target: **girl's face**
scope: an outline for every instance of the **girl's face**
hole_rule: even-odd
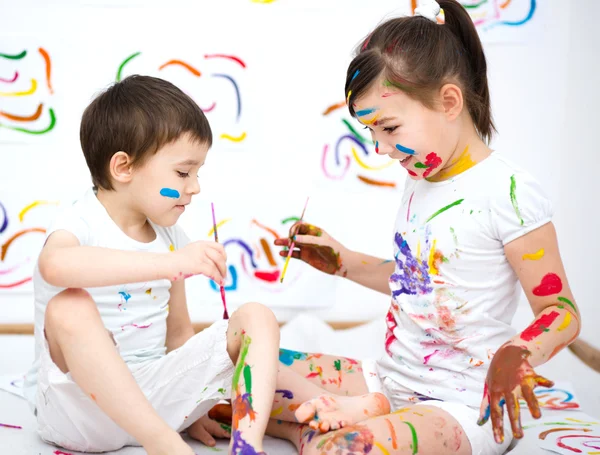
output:
[[[420,102],[411,98],[402,91],[395,88],[384,85],[383,81],[378,81],[364,95],[357,99],[354,107],[357,119],[368,128],[376,145],[377,153],[387,155],[399,161],[413,179],[431,178],[444,167],[457,148],[459,137],[459,127],[454,116],[449,116],[440,96],[433,109],[427,108]]]

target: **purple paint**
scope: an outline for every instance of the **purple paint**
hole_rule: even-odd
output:
[[[431,281],[429,274],[429,266],[426,260],[419,262],[413,255],[407,242],[403,238],[401,234],[397,232],[395,235],[395,242],[399,249],[395,259],[397,272],[390,276],[390,281],[400,286],[400,289],[392,291],[392,296],[395,298],[402,294],[414,295],[419,294],[427,294],[432,292]],[[404,261],[399,257],[404,255]]]
[[[237,455],[266,455],[265,452],[258,452],[249,444],[242,438],[241,431],[235,430],[233,434],[233,442],[232,449],[231,453]]]
[[[289,399],[293,399],[294,397],[293,393],[291,391],[287,390],[277,390],[274,392],[279,393],[281,393],[283,397],[284,398]]]

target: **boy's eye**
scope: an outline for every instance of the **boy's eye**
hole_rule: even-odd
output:
[[[182,178],[186,178],[189,177],[189,173],[185,173],[183,172],[177,171],[178,176]]]

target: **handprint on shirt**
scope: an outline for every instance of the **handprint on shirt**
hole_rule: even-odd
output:
[[[429,263],[413,256],[412,252],[407,242],[398,231],[395,235],[395,242],[399,249],[395,256],[395,260],[397,267],[397,271],[390,276],[390,282],[399,286],[399,289],[392,290],[392,297],[395,298],[402,294],[414,295],[431,293],[433,289],[432,282],[429,272],[430,267]],[[426,252],[429,252],[429,245],[427,240],[426,245],[427,245]],[[405,257],[402,260],[401,256]]]

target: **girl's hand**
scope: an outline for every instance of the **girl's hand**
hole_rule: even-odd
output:
[[[290,238],[284,238],[276,239],[274,244],[278,246],[290,247],[294,242],[294,250],[292,254],[293,258],[300,259],[318,270],[331,275],[346,276],[348,272],[347,263],[350,252],[340,243],[320,228],[304,222],[297,222],[290,229]],[[286,257],[289,251],[286,249],[279,252],[280,256]]]
[[[523,347],[512,345],[504,345],[495,353],[488,371],[480,413],[479,425],[485,424],[491,415],[493,429],[496,442],[500,444],[504,441],[503,416],[503,405],[506,404],[514,437],[518,439],[523,437],[520,418],[519,398],[525,399],[533,417],[537,419],[542,417],[537,399],[533,391],[536,386],[552,387],[554,383],[536,374],[527,359],[532,353]]]

